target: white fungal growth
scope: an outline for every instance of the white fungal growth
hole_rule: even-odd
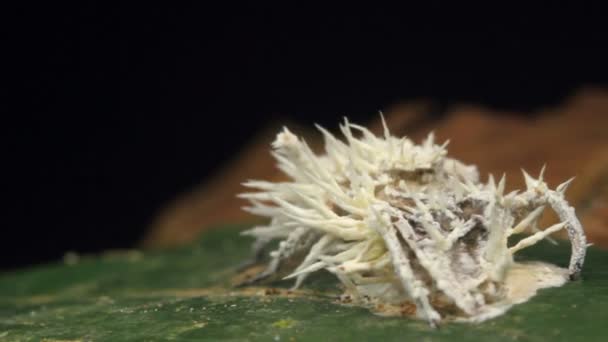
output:
[[[360,303],[368,302],[395,305],[407,302],[415,304],[416,315],[434,325],[447,317],[480,321],[501,314],[511,305],[525,300],[534,294],[537,288],[564,284],[567,274],[573,280],[580,274],[587,246],[582,227],[563,195],[571,179],[551,191],[543,180],[543,170],[537,180],[524,172],[526,191],[505,194],[505,176],[497,184],[492,176],[487,183],[480,182],[477,168],[447,157],[446,143],[437,146],[432,133],[419,146],[408,139],[391,136],[385,124],[383,137],[376,137],[368,129],[345,121],[340,127],[345,143],[318,126],[325,140],[325,155],[315,155],[308,145],[285,128],[271,145],[280,169],[292,179],[288,182],[247,181],[244,185],[258,191],[239,195],[252,203],[244,210],[271,219],[268,225],[255,227],[243,233],[257,238],[254,248],[258,255],[269,241],[280,239],[279,248],[270,253],[271,260],[266,269],[251,281],[257,281],[276,274],[299,255],[301,264],[288,269],[287,279],[294,278],[296,288],[312,273],[324,269],[334,274],[344,286],[346,295]],[[514,262],[513,255],[565,227],[573,246],[569,269],[561,271],[558,267],[520,264]],[[552,208],[562,221],[544,230],[536,229],[537,222],[546,207]],[[519,276],[523,268],[544,277],[533,285],[516,282],[533,277]],[[512,246],[508,246],[509,235],[533,232]]]

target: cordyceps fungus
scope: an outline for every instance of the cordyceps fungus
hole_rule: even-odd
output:
[[[301,257],[285,279],[294,278],[296,288],[313,272],[327,270],[336,276],[343,285],[346,297],[362,305],[383,306],[385,314],[408,303],[416,315],[434,325],[445,319],[480,321],[502,314],[512,305],[526,301],[540,288],[560,285],[580,275],[587,245],[584,233],[572,207],[563,198],[571,179],[551,191],[543,180],[543,170],[537,180],[524,172],[527,189],[504,194],[505,176],[497,184],[491,175],[487,183],[480,182],[477,168],[447,157],[446,143],[437,146],[432,133],[420,146],[408,139],[391,136],[384,123],[384,137],[378,137],[365,128],[345,121],[340,127],[345,143],[318,126],[325,139],[325,155],[315,155],[306,143],[284,128],[271,146],[279,167],[291,180],[286,182],[248,181],[245,185],[258,191],[239,195],[252,203],[246,210],[270,219],[269,224],[252,228],[243,234],[255,237],[254,249],[258,255],[271,240],[280,239],[279,247],[270,253],[271,260],[265,270],[253,278],[255,282],[276,274],[282,265],[292,264],[295,256]],[[520,250],[536,243],[565,227],[573,247],[568,270],[542,262],[515,263],[513,256]],[[553,208],[561,222],[541,231],[536,223],[546,207]],[[530,235],[509,246],[509,236],[528,231]]]

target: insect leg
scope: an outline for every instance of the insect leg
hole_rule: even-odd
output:
[[[279,243],[279,248],[271,253],[272,258],[266,269],[245,283],[250,284],[258,282],[267,278],[277,272],[282,262],[288,259],[297,252],[307,247],[311,244],[313,239],[307,238],[312,233],[309,228],[303,227],[298,227],[289,234],[287,238]]]
[[[417,308],[422,310],[426,319],[431,326],[436,327],[440,321],[441,317],[438,312],[434,310],[429,301],[429,291],[421,280],[416,277],[412,269],[408,258],[405,252],[405,248],[399,240],[396,232],[393,227],[386,227],[382,230],[381,234],[391,255],[393,266],[397,276],[403,287],[411,298],[415,301]]]
[[[567,222],[566,228],[571,245],[571,256],[569,266],[569,271],[570,279],[573,280],[578,279],[583,266],[587,247],[586,237],[581,224],[577,217],[576,217],[574,208],[565,200],[562,193],[558,191],[549,190],[547,193],[547,200],[562,222]]]

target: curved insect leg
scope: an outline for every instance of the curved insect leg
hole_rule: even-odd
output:
[[[567,222],[566,228],[571,245],[571,256],[569,266],[569,271],[570,279],[573,280],[578,279],[583,266],[587,247],[586,237],[581,224],[575,214],[575,209],[563,198],[563,191],[560,191],[560,187],[564,190],[566,189],[560,185],[556,191],[550,190],[546,192],[547,200],[562,222]]]
[[[434,328],[441,321],[441,317],[438,312],[434,310],[429,301],[429,291],[421,280],[416,277],[412,269],[408,258],[405,252],[405,246],[402,245],[398,238],[396,231],[393,227],[384,227],[380,232],[391,255],[393,266],[397,276],[405,290],[415,302],[417,308],[422,310],[428,323]]]
[[[287,238],[279,243],[279,248],[271,253],[272,259],[266,268],[266,269],[243,284],[246,285],[258,282],[267,278],[277,272],[282,262],[288,259],[297,252],[307,247],[315,240],[310,236],[312,232],[309,228],[303,227],[298,227],[289,234]]]
[[[237,266],[237,271],[242,271],[259,262],[262,258],[264,253],[263,254],[264,248],[273,240],[270,238],[257,238],[254,242],[252,246],[252,255],[246,260]]]

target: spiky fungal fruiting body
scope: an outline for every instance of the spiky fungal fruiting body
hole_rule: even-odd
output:
[[[512,304],[524,300],[508,297],[513,287],[522,286],[509,280],[517,278],[511,270],[520,269],[522,265],[514,262],[513,256],[517,251],[530,246],[565,227],[572,244],[572,254],[568,271],[561,272],[548,266],[538,266],[547,274],[559,274],[556,281],[540,282],[538,287],[562,285],[566,277],[576,278],[581,271],[587,246],[581,225],[563,196],[570,180],[551,191],[541,175],[536,180],[524,172],[527,187],[525,191],[505,194],[505,176],[497,184],[491,175],[487,183],[480,182],[477,168],[447,157],[446,143],[437,146],[432,133],[419,146],[408,139],[391,136],[385,124],[383,137],[374,136],[368,129],[345,121],[340,127],[346,141],[341,141],[319,126],[325,141],[325,155],[315,155],[308,145],[285,128],[271,145],[278,167],[292,180],[285,182],[247,181],[245,185],[258,191],[239,195],[253,204],[245,209],[252,213],[270,218],[269,225],[253,227],[244,233],[257,238],[253,248],[259,253],[269,241],[280,239],[278,248],[270,253],[270,264],[253,282],[275,274],[283,263],[296,255],[305,256],[286,278],[294,278],[296,288],[313,272],[326,270],[334,274],[344,286],[346,294],[358,303],[371,302],[389,305],[407,302],[415,304],[415,314],[433,325],[447,317],[480,320],[495,316]],[[546,206],[558,213],[561,222],[543,230],[537,229],[537,222]],[[508,245],[509,236],[526,232],[533,232],[513,246]]]

